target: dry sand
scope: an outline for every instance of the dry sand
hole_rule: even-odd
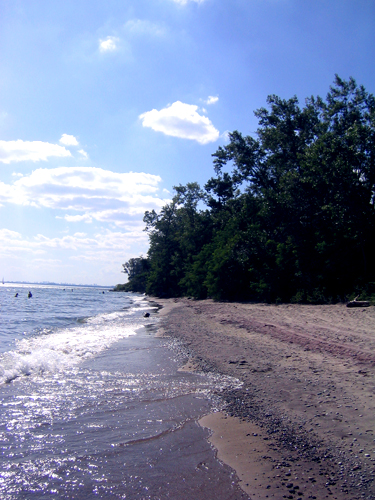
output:
[[[320,499],[329,498],[353,500],[358,498],[375,499],[375,307],[346,309],[345,305],[310,306],[306,305],[276,305],[241,303],[217,303],[210,300],[200,301],[185,299],[157,299],[164,309],[160,310],[162,334],[180,339],[183,343],[188,369],[215,371],[236,377],[243,382],[243,388],[221,394],[227,403],[225,412],[209,415],[200,420],[200,424],[212,430],[210,441],[217,450],[217,457],[236,471],[242,488],[253,499],[281,499],[285,498]]]

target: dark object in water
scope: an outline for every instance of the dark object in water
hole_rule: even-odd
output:
[[[30,298],[32,297],[32,294],[29,290],[27,297]]]
[[[146,318],[150,316],[150,313],[146,312],[144,315],[145,319]]]
[[[18,292],[17,292],[14,297],[18,297]]]
[[[349,302],[348,302],[346,306],[349,307],[369,307],[370,305],[371,304],[367,301],[360,301],[354,300]]]
[[[102,291],[102,295],[103,294],[106,292]]]

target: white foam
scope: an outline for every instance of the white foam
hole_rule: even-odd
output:
[[[102,314],[88,319],[86,323],[70,329],[65,329],[52,333],[18,341],[16,350],[5,353],[0,356],[0,383],[5,383],[21,376],[61,370],[68,366],[73,366],[84,360],[94,357],[115,342],[121,339],[135,334],[136,329],[140,327],[140,324],[129,324],[129,320],[123,321],[125,316],[127,316],[126,312],[115,312],[107,314]]]

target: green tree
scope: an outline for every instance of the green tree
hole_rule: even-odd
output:
[[[337,76],[325,99],[310,96],[301,107],[296,96],[286,100],[273,95],[268,97],[267,106],[254,112],[259,122],[256,138],[235,131],[229,134],[229,142],[213,154],[215,175],[207,181],[203,192],[197,183],[175,186],[175,197],[159,212],[146,212],[144,219],[150,242],[146,289],[149,294],[174,296],[187,294],[202,298],[209,296],[219,299],[254,299],[270,301],[308,301],[336,300],[375,280],[375,160],[375,98],[353,80],[345,81]]]
[[[132,258],[130,259],[122,265],[123,269],[122,272],[128,275],[128,282],[121,289],[125,291],[128,291],[144,293],[146,290],[146,283],[148,275],[149,269],[149,262],[146,258],[142,257],[136,258]]]

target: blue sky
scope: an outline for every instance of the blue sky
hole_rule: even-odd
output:
[[[120,265],[130,258],[147,252],[148,244],[142,221],[144,210],[159,209],[171,198],[173,185],[196,181],[203,185],[213,174],[211,153],[225,143],[227,131],[238,130],[247,135],[256,133],[257,123],[252,111],[265,105],[269,93],[288,99],[296,94],[301,103],[310,95],[326,95],[336,73],[346,79],[352,76],[372,94],[375,90],[375,3],[371,0],[145,0],[108,0],[99,3],[86,0],[1,0],[0,30],[0,279],[110,284],[127,281]]]

